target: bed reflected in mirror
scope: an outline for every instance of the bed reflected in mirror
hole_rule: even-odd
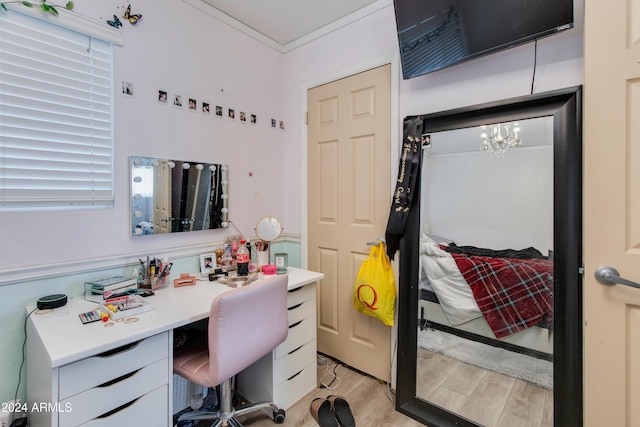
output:
[[[131,157],[131,236],[139,236],[213,229],[227,227],[228,209],[228,196],[227,165],[144,157]]]
[[[513,425],[510,417],[517,416],[525,392],[538,421],[526,425],[540,426],[553,423],[553,264],[548,255],[553,249],[553,117],[542,117],[514,122],[491,124],[428,134],[430,143],[423,148],[420,220],[420,254],[416,396],[485,426]]]

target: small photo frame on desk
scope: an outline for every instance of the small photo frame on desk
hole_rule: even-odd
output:
[[[215,270],[217,267],[216,259],[216,255],[212,253],[213,254],[202,254],[200,257],[201,270],[199,271],[202,273],[208,273],[211,271]]]

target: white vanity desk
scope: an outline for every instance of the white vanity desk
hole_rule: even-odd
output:
[[[106,426],[121,425],[172,426],[172,377],[173,329],[208,317],[214,297],[232,288],[215,282],[198,281],[196,285],[175,288],[170,284],[147,299],[155,309],[138,315],[135,322],[119,322],[110,327],[98,322],[83,325],[77,314],[95,309],[96,304],[79,297],[70,299],[67,305],[44,314],[32,313],[27,322],[27,404],[30,409],[36,404],[43,409],[29,413],[31,426]],[[316,283],[325,276],[320,273],[289,267],[288,300],[290,330],[287,340],[248,371],[252,378],[245,381],[252,388],[241,391],[251,400],[253,394],[271,398],[284,410],[317,386],[315,361],[316,353]],[[27,307],[29,313],[35,307]],[[243,381],[239,378],[239,389]]]

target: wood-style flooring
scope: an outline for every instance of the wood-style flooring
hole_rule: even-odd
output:
[[[419,377],[417,381],[417,393],[421,398],[453,411],[465,417],[488,427],[553,427],[553,391],[513,377],[490,371],[435,353],[419,348],[418,357]]]
[[[337,365],[335,373],[339,380],[334,382],[332,389],[322,388],[317,388],[303,398],[286,411],[284,426],[307,427],[317,427],[318,425],[309,411],[311,401],[317,397],[325,398],[329,395],[340,395],[346,397],[358,426],[367,427],[421,427],[421,424],[395,410],[395,404],[389,396],[389,391],[387,385],[369,376],[362,374],[343,365]],[[253,413],[238,418],[245,427],[274,427],[275,425],[271,418],[261,413]],[[329,373],[327,373],[327,365],[318,365],[318,375],[319,385],[324,375],[323,384],[331,384],[334,360],[328,359]]]
[[[553,392],[524,381],[473,366],[420,348],[418,364],[420,368],[418,382],[418,395],[429,401],[448,408],[487,427],[553,427]],[[365,427],[420,427],[422,424],[396,411],[394,397],[385,383],[343,365],[327,358],[327,365],[318,365],[318,384],[330,384],[334,371],[338,379],[328,388],[316,388],[287,410],[283,426],[308,427],[318,426],[309,411],[311,401],[317,397],[323,398],[331,394],[344,396],[349,403],[358,426]],[[238,417],[245,427],[275,427],[274,423],[270,416],[261,412]]]

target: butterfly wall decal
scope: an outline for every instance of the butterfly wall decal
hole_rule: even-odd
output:
[[[107,20],[107,23],[111,26],[115,28],[120,28],[122,25],[121,21],[119,19],[116,15],[113,15],[113,21],[111,20]]]
[[[135,25],[142,18],[142,14],[131,14],[131,5],[128,5],[128,6],[123,17],[128,20],[131,24]]]

